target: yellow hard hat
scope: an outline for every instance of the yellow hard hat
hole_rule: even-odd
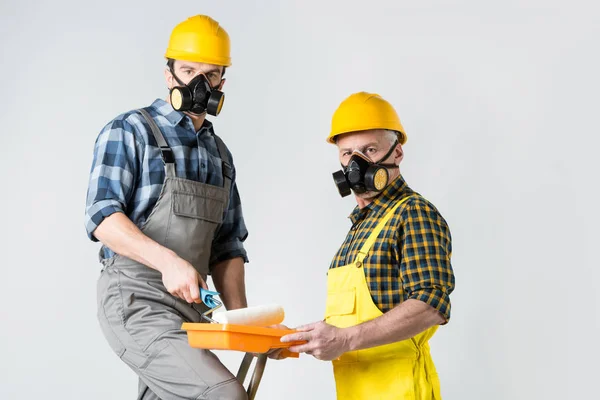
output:
[[[165,55],[166,58],[195,62],[199,62],[229,67],[231,65],[230,50],[230,38],[226,31],[221,27],[217,21],[206,15],[196,15],[178,24],[172,31]]]
[[[392,105],[377,94],[364,92],[359,92],[351,95],[342,102],[335,112],[332,118],[331,131],[327,140],[330,143],[335,143],[335,137],[345,133],[376,129],[384,129],[398,132],[399,143],[404,144],[407,139],[405,131],[395,110]]]

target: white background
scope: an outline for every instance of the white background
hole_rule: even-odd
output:
[[[214,125],[234,154],[246,221],[249,228],[247,282],[250,305],[278,302],[286,308],[286,325],[294,326],[323,318],[327,266],[348,229],[353,198],[339,198],[330,174],[339,168],[335,146],[325,143],[332,113],[345,96],[360,90],[378,92],[396,107],[409,137],[401,170],[409,184],[435,204],[450,224],[454,241],[453,263],[457,281],[451,322],[440,329],[432,341],[433,356],[440,375],[444,399],[563,399],[596,398],[599,368],[598,207],[599,16],[597,3],[572,1],[289,1],[79,1],[0,2],[1,183],[2,287],[0,291],[0,399],[133,399],[137,391],[137,377],[112,354],[96,322],[95,287],[100,268],[97,262],[98,245],[88,241],[83,226],[86,188],[94,141],[102,126],[119,114],[166,96],[163,56],[172,27],[189,16],[205,12],[219,21],[231,35],[233,64],[227,74],[225,107]],[[330,364],[305,357],[268,364],[257,398],[330,399],[335,395]],[[235,371],[242,354],[222,352],[224,362]]]

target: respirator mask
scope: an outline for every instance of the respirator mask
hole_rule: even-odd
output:
[[[210,83],[203,73],[195,77],[186,85],[171,71],[172,74],[180,86],[174,86],[170,91],[170,101],[173,108],[178,111],[188,111],[197,114],[202,114],[206,112],[211,115],[216,116],[220,113],[224,100],[224,93],[216,88],[211,87]]]
[[[389,184],[389,175],[388,168],[393,168],[398,166],[395,164],[385,164],[381,162],[387,159],[394,151],[398,143],[397,139],[388,152],[377,162],[372,161],[360,151],[355,150],[350,159],[347,166],[342,166],[343,169],[333,173],[333,178],[340,195],[343,197],[350,195],[352,190],[357,194],[361,194],[369,191],[376,192],[380,192]]]

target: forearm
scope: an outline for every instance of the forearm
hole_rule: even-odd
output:
[[[151,268],[162,272],[163,267],[171,264],[173,259],[177,258],[177,255],[169,249],[159,244],[142,233],[140,229],[125,215],[121,212],[117,212],[104,219],[94,232],[94,236],[114,252],[120,255],[131,259],[141,263]]]
[[[349,350],[359,350],[387,344],[408,339],[433,326],[445,322],[444,318],[436,309],[421,301],[410,299],[402,303],[383,315],[365,323],[355,326],[346,329],[348,341]]]
[[[237,257],[216,264],[212,269],[212,278],[216,289],[219,293],[227,310],[239,309],[247,307],[245,284],[245,272],[244,259]]]

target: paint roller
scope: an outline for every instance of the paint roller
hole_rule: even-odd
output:
[[[213,314],[212,319],[218,323],[225,324],[230,324],[252,326],[265,327],[282,323],[285,317],[283,307],[277,304],[267,304],[265,305],[261,305],[221,312]]]
[[[277,304],[270,304],[255,306],[215,313],[214,312],[211,318],[204,314],[211,313],[222,306],[222,303],[213,297],[219,293],[201,289],[201,295],[202,301],[211,309],[202,315],[204,318],[213,323],[265,327],[282,323],[285,317],[283,307]]]

